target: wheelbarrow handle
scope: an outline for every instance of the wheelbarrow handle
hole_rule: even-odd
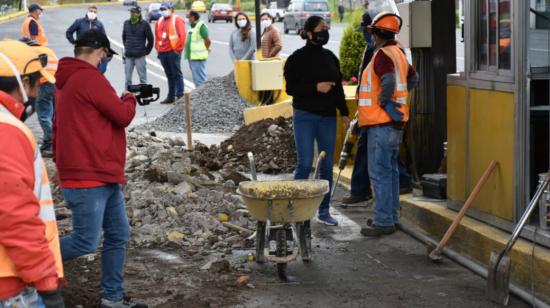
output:
[[[537,206],[540,199],[548,185],[550,177],[550,171],[547,176],[543,182],[539,184],[536,192],[525,211],[522,215],[518,223],[514,229],[512,236],[508,242],[504,250],[504,255],[508,253],[511,249],[519,237],[524,226],[533,211]]]
[[[257,176],[255,162],[254,157],[252,152],[248,152],[247,155],[249,160],[250,166],[250,171],[252,180],[255,181],[257,180]]]
[[[326,155],[325,151],[321,151],[319,154],[318,158],[316,163],[315,170],[313,177],[314,180],[319,178],[320,174],[320,170],[322,162],[324,159]]]

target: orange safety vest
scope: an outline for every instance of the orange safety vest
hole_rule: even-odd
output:
[[[35,139],[31,131],[19,120],[8,111],[5,107],[0,105],[0,122],[14,126],[21,130],[27,137],[35,153],[34,168],[35,177],[34,192],[35,196],[39,200],[40,208],[39,216],[45,224],[45,235],[55,259],[56,267],[56,271],[59,278],[64,278],[62,260],[60,250],[60,244],[53,202],[47,174],[46,168],[39,149],[36,145]],[[0,277],[19,277],[15,266],[6,252],[4,247],[0,244]]]
[[[22,27],[21,35],[22,37],[31,39],[31,35],[29,30],[29,26],[31,22],[32,21],[37,22],[36,23],[38,27],[38,34],[36,38],[37,43],[43,46],[47,46],[48,44],[48,40],[44,32],[43,28],[38,20],[31,16],[28,16],[24,21]]]
[[[170,43],[171,46],[173,50],[177,50],[177,48],[183,46],[184,42],[180,42],[180,40],[177,32],[176,23],[176,19],[180,17],[172,13],[172,17],[171,21],[172,21],[168,26],[168,36]],[[162,32],[161,25],[165,18],[161,17],[156,23],[157,30],[156,33],[162,35]],[[162,39],[157,38],[158,42],[158,45],[161,46],[162,44]]]
[[[59,60],[53,50],[47,47],[41,46],[37,46],[33,48],[36,48],[40,54],[46,54],[48,57],[47,62],[47,66],[44,68],[49,72],[55,76],[56,71],[57,71]],[[40,84],[48,83],[47,82],[47,80],[41,76],[40,80]]]
[[[409,65],[405,55],[397,45],[390,45],[377,50],[361,76],[361,82],[359,90],[358,99],[359,126],[372,126],[393,122],[390,117],[380,105],[379,96],[381,92],[381,78],[374,72],[374,64],[377,55],[382,52],[388,56],[394,64],[396,79],[396,87],[392,99],[399,104],[398,110],[404,114],[402,122],[407,122],[409,118],[409,109],[407,105],[408,90],[407,87],[407,77]]]

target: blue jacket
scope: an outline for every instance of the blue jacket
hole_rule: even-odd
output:
[[[89,21],[86,17],[84,17],[75,20],[71,26],[67,29],[66,33],[66,37],[71,44],[74,44],[79,36],[85,32],[92,29],[99,31],[105,34],[105,30],[103,25],[97,18],[93,21]],[[73,36],[76,31],[76,38]]]
[[[124,22],[122,37],[125,50],[125,57],[138,58],[148,55],[152,50],[154,43],[154,37],[150,25],[142,19],[136,24],[132,24],[129,19]]]

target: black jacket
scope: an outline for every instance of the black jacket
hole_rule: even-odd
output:
[[[317,46],[308,43],[303,47],[297,50],[287,59],[284,69],[284,74],[286,82],[286,92],[293,97],[293,107],[300,110],[324,116],[336,116],[336,108],[338,108],[341,116],[348,116],[349,114],[345,99],[342,83],[339,60],[330,50]],[[329,81],[336,82],[336,86],[326,94],[317,92],[317,83]]]
[[[147,55],[151,52],[154,45],[154,39],[152,31],[149,24],[145,20],[141,19],[138,23],[132,24],[129,19],[124,22],[123,29],[122,38],[125,50],[125,56],[128,57],[137,58],[142,57]]]
[[[93,29],[101,32],[105,34],[105,30],[103,24],[97,18],[92,21],[88,20],[86,16],[82,18],[79,18],[75,20],[71,26],[66,30],[66,37],[71,44],[75,44],[76,40],[81,35],[85,32]],[[76,38],[73,36],[76,31]]]

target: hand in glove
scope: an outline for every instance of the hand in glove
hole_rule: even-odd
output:
[[[390,117],[394,122],[401,122],[403,119],[404,114],[400,111],[398,110],[399,104],[396,102],[391,100],[386,102],[386,104],[382,106],[385,111]]]
[[[56,288],[58,289],[47,291],[38,291],[38,293],[42,299],[43,302],[46,308],[65,308],[64,300],[61,294],[60,288]]]

